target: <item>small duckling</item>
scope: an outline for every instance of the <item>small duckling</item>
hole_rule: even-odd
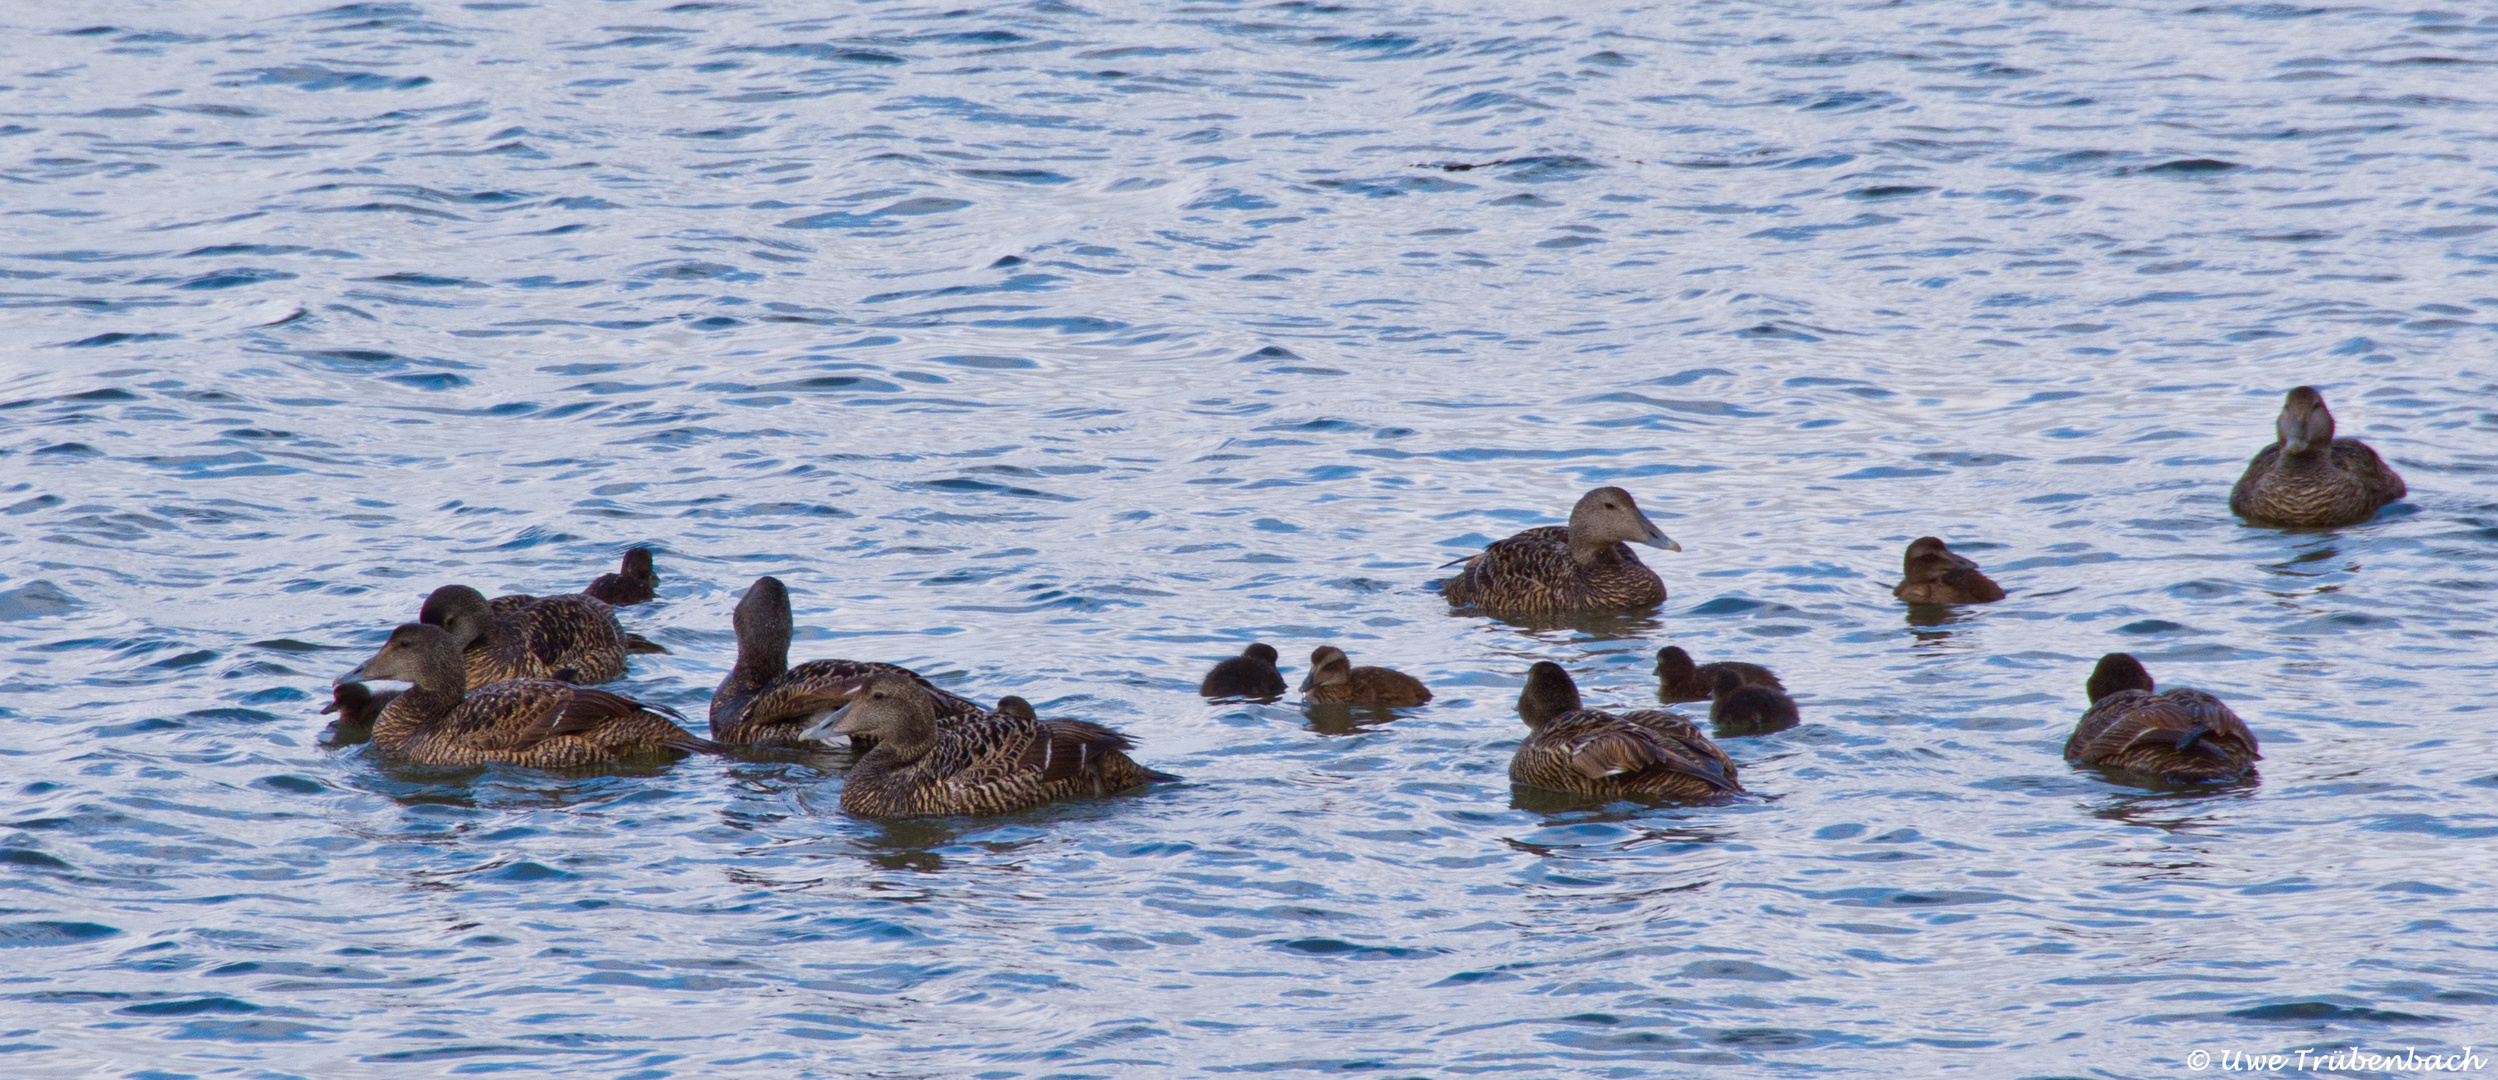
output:
[[[611,608],[603,602],[576,593],[544,597],[507,615],[496,615],[483,595],[467,585],[446,585],[435,590],[423,604],[418,621],[446,629],[466,657],[468,683],[479,686],[512,679],[549,679],[585,685],[614,681],[625,675],[628,641]]]
[[[1574,682],[1559,665],[1540,661],[1531,669],[1517,708],[1531,732],[1515,753],[1508,772],[1513,783],[1606,799],[1637,797],[1692,800],[1742,793],[1736,764],[1689,721],[1672,713],[1648,710],[1617,714],[1585,708]]]
[[[2261,757],[2256,736],[2232,710],[2207,692],[2180,688],[2158,694],[2148,671],[2130,654],[2110,653],[2102,657],[2085,686],[2091,703],[2070,737],[2063,753],[2069,762],[2152,776],[2174,784],[2234,780],[2243,777]]]
[[[1736,673],[1742,682],[1783,690],[1781,681],[1765,667],[1749,663],[1726,661],[1697,666],[1689,653],[1677,646],[1665,646],[1658,651],[1655,672],[1660,678],[1659,697],[1665,703],[1708,700],[1713,697],[1719,672],[1730,671]]]
[[[1722,669],[1716,676],[1710,718],[1713,726],[1720,734],[1766,734],[1795,726],[1800,721],[1797,703],[1779,686],[1747,683],[1738,672]]]
[[[2263,448],[2253,458],[2231,492],[2230,510],[2255,525],[2299,528],[2331,528],[2368,521],[2381,507],[2407,497],[2405,482],[2365,443],[2355,438],[2335,438],[2335,422],[2320,393],[2309,385],[2290,390],[2276,422],[2278,441]]]
[[[1906,550],[1904,558],[1904,580],[1894,588],[1894,596],[1912,604],[1958,604],[1987,603],[2002,600],[2007,593],[1979,570],[1975,562],[1950,551],[1941,539],[1928,536],[1913,541]]]
[[[659,580],[653,565],[651,549],[645,547],[636,547],[625,552],[618,572],[601,575],[577,594],[551,594],[556,595],[585,595],[615,607],[628,606],[647,602],[655,598],[655,588]],[[500,616],[512,614],[549,596],[522,594],[508,594],[493,598],[489,603],[492,611]],[[662,651],[653,646],[650,651]]]
[[[791,666],[786,658],[794,628],[787,586],[775,577],[759,577],[745,593],[732,613],[737,642],[737,661],[715,691],[708,710],[712,738],[727,745],[783,748],[807,745],[803,732],[853,699],[866,677],[883,671],[907,676],[936,698],[941,718],[977,714],[984,711],[975,703],[938,689],[907,669],[887,664],[848,660],[815,660]],[[864,752],[867,740],[854,738],[851,749]]]
[[[342,684],[361,679],[399,680],[413,684],[390,701],[373,723],[372,742],[384,752],[423,765],[475,765],[495,762],[542,768],[597,766],[691,752],[719,752],[723,747],[688,733],[670,719],[675,713],[607,692],[546,680],[508,680],[469,690],[461,649],[447,631],[431,624],[411,623],[398,626],[376,654],[338,680]]]
[[[1354,667],[1345,653],[1335,646],[1327,645],[1314,650],[1311,659],[1312,669],[1300,688],[1306,701],[1313,704],[1369,705],[1391,707],[1419,706],[1430,701],[1433,695],[1419,680],[1391,669],[1370,666]]]
[[[343,732],[368,732],[381,713],[402,692],[397,690],[376,692],[362,682],[342,682],[334,686],[333,700],[318,711],[322,714],[338,713],[337,725]]]
[[[1005,814],[1055,799],[1108,795],[1141,785],[1178,779],[1137,764],[1124,753],[1135,745],[1126,736],[1096,724],[1068,719],[1039,720],[1020,697],[1000,701],[1000,708],[938,723],[937,700],[909,677],[890,671],[869,675],[852,701],[808,730],[807,738],[843,735],[872,737],[875,745],[851,768],[840,798],[845,812],[868,818]]]
[[[1598,610],[1638,610],[1663,604],[1667,594],[1661,579],[1634,555],[1626,544],[1637,543],[1677,552],[1682,549],[1646,518],[1628,492],[1615,486],[1590,490],[1574,506],[1568,525],[1533,528],[1496,542],[1466,561],[1459,574],[1440,583],[1444,595],[1452,605],[1473,606],[1496,612],[1527,614]]]
[[[1266,643],[1252,643],[1237,656],[1223,660],[1210,670],[1201,682],[1199,695],[1211,698],[1235,697],[1261,701],[1271,701],[1286,694],[1287,685],[1278,668],[1279,653]]]

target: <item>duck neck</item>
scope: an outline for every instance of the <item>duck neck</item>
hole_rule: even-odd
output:
[[[1582,568],[1590,568],[1619,563],[1633,558],[1625,545],[1615,541],[1600,540],[1587,537],[1580,529],[1570,529],[1569,548],[1573,561]]]
[[[417,732],[441,722],[465,700],[466,676],[464,664],[455,653],[424,657],[408,688],[385,706],[373,723],[373,739],[386,747],[403,742]]]

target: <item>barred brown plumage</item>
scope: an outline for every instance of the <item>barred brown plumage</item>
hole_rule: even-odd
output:
[[[1676,552],[1682,549],[1646,518],[1628,492],[1615,486],[1590,490],[1574,505],[1569,525],[1532,528],[1489,545],[1484,552],[1467,560],[1458,575],[1440,583],[1444,596],[1453,604],[1507,613],[1536,613],[1647,608],[1662,604],[1667,594],[1661,579],[1631,552],[1626,543],[1640,543]]]
[[[1370,666],[1354,667],[1345,653],[1335,646],[1327,645],[1314,650],[1311,660],[1312,668],[1301,687],[1305,700],[1314,704],[1349,704],[1403,707],[1419,706],[1432,700],[1432,692],[1415,678],[1390,669]]]
[[[1020,697],[1003,699],[999,708],[939,722],[936,699],[909,676],[884,671],[871,676],[851,703],[816,725],[808,734],[871,735],[877,744],[850,769],[840,800],[845,812],[868,818],[1005,814],[1057,799],[1108,795],[1145,784],[1178,779],[1137,764],[1124,753],[1135,745],[1128,737],[1098,724],[1068,719],[1040,720]]]
[[[565,594],[540,598],[507,614],[497,614],[483,595],[468,585],[449,585],[436,589],[423,604],[418,621],[445,629],[464,655],[469,685],[479,686],[512,679],[548,679],[585,685],[609,682],[625,675],[628,639],[610,606],[582,594]]]
[[[1508,773],[1513,783],[1606,799],[1632,797],[1689,800],[1709,799],[1742,793],[1736,764],[1688,720],[1674,713],[1646,710],[1617,714],[1586,708],[1571,677],[1558,664],[1539,662],[1531,669],[1517,708],[1531,732],[1514,754]]]
[[[2335,438],[2335,422],[2320,393],[2308,385],[2291,389],[2276,421],[2277,441],[2258,451],[2230,493],[2230,510],[2254,524],[2287,527],[2324,528],[2351,525],[2369,520],[2381,507],[2407,497],[2406,483],[2367,444],[2353,438]]]
[[[609,692],[545,680],[505,680],[469,691],[460,650],[448,632],[427,623],[399,625],[377,653],[338,681],[344,683],[363,678],[402,680],[413,684],[388,703],[373,723],[372,741],[381,751],[419,764],[458,765],[501,763],[543,768],[598,766],[688,752],[717,752],[721,746],[691,734],[658,709]]]
[[[761,747],[793,747],[811,744],[803,735],[812,724],[848,703],[870,677],[881,672],[905,675],[938,699],[940,718],[969,715],[983,710],[975,703],[937,688],[910,670],[890,664],[836,659],[810,661],[791,667],[786,660],[794,624],[786,585],[775,577],[759,577],[741,598],[732,615],[738,646],[737,662],[716,689],[709,706],[711,736],[724,744]],[[853,736],[852,749],[863,752],[872,740]]]
[[[2208,692],[2180,688],[2157,694],[2149,672],[2129,653],[2109,653],[2100,660],[2086,686],[2092,704],[2074,728],[2063,753],[2069,762],[2156,777],[2169,782],[2204,782],[2240,779],[2261,756],[2256,736],[2232,710]]]

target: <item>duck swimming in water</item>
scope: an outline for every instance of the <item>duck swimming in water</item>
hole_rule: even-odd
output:
[[[758,577],[740,600],[732,615],[739,650],[736,663],[714,692],[709,711],[711,737],[723,744],[758,747],[796,747],[809,744],[803,733],[854,698],[869,675],[891,673],[908,677],[936,700],[941,719],[984,712],[978,704],[938,689],[910,670],[889,664],[838,659],[809,661],[792,667],[787,658],[794,628],[787,586],[775,577]],[[865,751],[868,740],[853,738],[853,750]]]
[[[2254,525],[2324,529],[2368,521],[2381,507],[2407,497],[2405,482],[2364,441],[2335,437],[2335,422],[2319,391],[2304,385],[2290,391],[2275,424],[2279,440],[2258,451],[2231,492],[2230,510]]]
[[[543,597],[508,614],[497,615],[483,595],[467,585],[449,585],[436,589],[423,604],[418,621],[446,629],[465,656],[469,684],[479,686],[512,679],[547,679],[589,685],[617,680],[625,674],[628,640],[611,607],[581,593]]]
[[[1269,702],[1287,693],[1287,685],[1278,668],[1279,653],[1272,646],[1262,643],[1252,643],[1238,656],[1228,658],[1215,665],[1202,680],[1198,693],[1209,698],[1240,698]]]
[[[401,691],[391,690],[376,692],[362,682],[339,682],[334,687],[333,700],[318,711],[323,714],[338,713],[337,727],[342,735],[360,739],[368,735],[372,725],[389,703],[400,695]]]
[[[1689,721],[1675,714],[1650,710],[1615,714],[1584,707],[1575,683],[1559,665],[1541,661],[1532,667],[1517,706],[1531,733],[1515,753],[1508,772],[1513,783],[1562,792],[1609,799],[1631,797],[1697,800],[1742,793],[1736,764]]]
[[[1981,572],[1974,561],[1952,552],[1940,538],[1928,536],[1913,541],[1906,550],[1903,561],[1904,579],[1893,590],[1896,597],[1911,604],[1966,604],[1995,602],[2007,595],[2000,586]]]
[[[1743,683],[1765,686],[1783,691],[1783,685],[1771,671],[1756,664],[1728,661],[1714,662],[1704,665],[1696,664],[1690,654],[1678,646],[1665,646],[1658,651],[1655,672],[1659,677],[1659,698],[1665,703],[1710,700],[1714,695],[1720,672],[1733,671]]]
[[[1667,599],[1663,583],[1626,545],[1634,542],[1678,553],[1682,549],[1646,518],[1628,492],[1615,486],[1590,490],[1574,505],[1568,525],[1533,528],[1496,542],[1466,561],[1458,575],[1441,583],[1442,592],[1452,605],[1473,606],[1500,613],[1531,614],[1651,608]]]
[[[1431,691],[1415,678],[1390,669],[1368,666],[1354,667],[1345,652],[1328,644],[1315,650],[1311,657],[1312,669],[1300,688],[1306,702],[1317,704],[1367,705],[1391,707],[1411,707],[1428,703],[1432,698]]]
[[[554,594],[588,596],[614,607],[631,606],[655,599],[655,588],[659,580],[654,568],[651,549],[636,546],[625,553],[618,572],[601,575],[577,594]],[[489,603],[492,611],[499,615],[509,615],[529,605],[551,597],[525,594],[509,594],[493,598]]]
[[[1799,721],[1799,710],[1794,700],[1778,686],[1747,683],[1735,670],[1721,670],[1716,677],[1710,714],[1713,729],[1720,735],[1743,735],[1766,734],[1794,727]]]
[[[2256,736],[2232,710],[2207,692],[2183,688],[2155,694],[2155,683],[2145,668],[2129,654],[2111,653],[2102,657],[2086,684],[2091,703],[2067,742],[2063,756],[2070,762],[2156,777],[2171,783],[2222,781],[2242,778],[2261,757]]]
[[[1126,736],[1096,724],[1068,719],[1040,720],[1020,697],[1001,701],[1000,708],[939,722],[937,700],[913,679],[894,671],[869,675],[854,699],[805,733],[811,739],[832,735],[871,736],[875,745],[850,769],[840,798],[843,810],[853,815],[871,818],[1006,814],[1056,799],[1104,796],[1145,784],[1178,779],[1137,764],[1125,754],[1135,745]]]
[[[718,752],[721,746],[687,732],[670,718],[673,714],[609,692],[545,680],[508,680],[470,690],[460,649],[448,632],[430,624],[413,623],[397,627],[379,652],[338,680],[389,679],[413,684],[390,701],[373,723],[372,743],[384,752],[419,764],[466,765],[501,763],[542,768],[600,766],[693,752]]]

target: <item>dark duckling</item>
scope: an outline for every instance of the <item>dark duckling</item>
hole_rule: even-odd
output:
[[[1198,691],[1201,696],[1212,698],[1235,697],[1269,702],[1286,694],[1287,685],[1278,668],[1279,653],[1272,646],[1262,643],[1252,643],[1238,656],[1223,660],[1206,674]]]
[[[1019,697],[1001,701],[999,709],[939,722],[938,701],[910,676],[881,671],[869,677],[854,700],[807,732],[812,739],[832,735],[871,736],[876,744],[850,770],[840,799],[843,810],[859,817],[878,818],[1011,813],[1055,799],[1108,795],[1144,784],[1178,779],[1139,765],[1124,753],[1135,745],[1124,735],[1096,724],[1069,719],[1039,720]]]
[[[809,661],[792,667],[786,660],[794,626],[787,587],[775,577],[758,577],[741,598],[732,615],[738,646],[737,662],[716,689],[708,708],[712,738],[728,745],[759,747],[796,747],[810,744],[803,734],[817,722],[851,701],[868,678],[880,672],[905,675],[937,698],[941,718],[984,712],[978,704],[940,690],[910,670],[889,664],[838,659]],[[867,740],[853,739],[853,750],[865,751]]]
[[[2366,521],[2384,506],[2407,497],[2406,483],[2368,445],[2354,438],[2335,438],[2335,422],[2318,390],[2302,385],[2290,391],[2275,424],[2279,440],[2256,453],[2230,494],[2230,510],[2253,524],[2282,527],[2323,528],[2351,525]]]
[[[1368,705],[1390,707],[1417,707],[1430,701],[1433,695],[1419,680],[1391,669],[1369,666],[1355,667],[1340,648],[1328,644],[1315,649],[1311,657],[1312,669],[1300,687],[1306,702],[1316,704]]]
[[[1629,550],[1629,542],[1680,552],[1680,547],[1646,518],[1628,492],[1618,487],[1602,487],[1586,493],[1573,508],[1568,525],[1532,528],[1491,544],[1484,552],[1465,560],[1460,574],[1440,584],[1449,603],[1500,612],[1529,614],[1595,610],[1634,610],[1659,606],[1667,597],[1662,580]]]
[[[659,579],[654,570],[651,550],[646,547],[635,547],[625,552],[618,572],[601,575],[577,594],[559,595],[585,595],[616,607],[628,606],[647,602],[655,598],[655,589]],[[489,605],[497,615],[508,615],[548,597],[528,594],[509,594],[493,598]]]
[[[1950,551],[1941,539],[1929,536],[1914,540],[1906,550],[1903,562],[1904,580],[1893,589],[1895,597],[1912,604],[1957,604],[1988,603],[2003,599],[2006,594],[2000,586],[1981,572],[1974,561]]]
[[[2110,653],[2102,657],[2086,684],[2091,706],[2080,719],[2063,752],[2069,762],[2152,776],[2174,784],[2241,779],[2261,757],[2256,736],[2232,710],[2207,692],[2180,688],[2158,694],[2148,671],[2130,654]]]
[[[1531,670],[1517,706],[1531,732],[1514,754],[1509,773],[1512,783],[1606,799],[1633,797],[1691,800],[1715,798],[1742,792],[1735,763],[1689,721],[1675,714],[1650,710],[1616,714],[1585,708],[1574,682],[1559,665],[1540,661]]]
[[[1697,665],[1686,651],[1676,645],[1659,649],[1655,671],[1659,678],[1659,698],[1666,702],[1710,700],[1713,696],[1720,672],[1734,672],[1742,682],[1783,691],[1783,685],[1771,671],[1756,664],[1728,661]]]
[[[544,680],[507,680],[469,691],[462,654],[448,631],[430,624],[412,623],[397,627],[379,652],[339,680],[390,679],[413,684],[390,701],[374,721],[371,741],[384,752],[419,764],[460,765],[503,763],[542,768],[600,766],[690,752],[717,752],[723,748],[686,731],[670,718],[675,714],[608,692]]]
[[[1766,734],[1795,726],[1800,721],[1797,703],[1779,686],[1747,683],[1735,670],[1721,670],[1716,677],[1710,714],[1712,725],[1720,734]]]
[[[419,622],[444,628],[463,650],[469,685],[480,686],[510,679],[548,679],[585,685],[610,682],[625,675],[628,640],[612,609],[603,602],[577,593],[543,597],[508,614],[496,614],[480,592],[462,584],[435,589],[422,606]]]
[[[334,686],[333,700],[318,711],[323,714],[338,713],[337,725],[343,731],[368,732],[385,707],[400,695],[401,691],[391,690],[376,692],[362,682],[340,682]]]

